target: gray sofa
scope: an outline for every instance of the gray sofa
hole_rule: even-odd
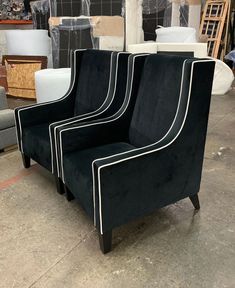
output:
[[[16,144],[17,140],[16,139],[15,120],[14,119],[14,112],[12,109],[8,109],[7,101],[6,96],[5,90],[4,88],[0,86],[0,152],[3,152],[6,147]]]

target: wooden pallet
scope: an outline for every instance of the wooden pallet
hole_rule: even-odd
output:
[[[226,29],[227,28],[226,21],[228,21],[228,17],[230,4],[230,0],[207,0],[205,6],[202,18],[200,29],[200,36],[208,36],[208,56],[215,57],[213,58],[218,58],[223,38],[227,34]]]

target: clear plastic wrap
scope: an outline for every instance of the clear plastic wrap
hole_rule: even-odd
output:
[[[158,26],[162,26],[167,27],[173,26],[190,27],[195,28],[198,34],[200,24],[201,2],[200,0],[143,0],[143,27],[145,36],[145,40],[151,40],[155,41],[156,38],[155,31]]]
[[[52,17],[49,19],[50,27],[50,34],[52,39],[53,59],[53,64],[54,68],[59,68],[70,67],[70,55],[72,50],[79,49],[90,48],[106,50],[113,50],[122,51],[124,47],[124,19],[120,16],[95,16],[93,17],[81,16],[79,17]]]
[[[50,16],[49,0],[40,0],[38,1],[34,1],[30,2],[31,10],[32,14],[33,26],[34,29],[44,29],[48,30],[49,28],[48,20]]]
[[[98,15],[107,16],[122,15],[123,11],[123,0],[50,0],[51,17],[68,17],[89,16],[96,16]]]
[[[165,10],[168,3],[167,2],[169,1],[165,0],[143,0],[142,6],[143,8],[143,14],[152,14],[157,13],[163,10]]]
[[[50,27],[50,33],[52,38],[53,56],[54,68],[66,67],[70,67],[70,58],[71,50],[82,48],[107,49],[117,50],[119,51],[124,49],[124,18],[120,16],[124,15],[124,6],[125,0],[50,0],[50,12],[51,16]]]
[[[85,6],[83,7],[87,6],[85,5],[88,0],[50,0],[50,5],[51,17],[77,17],[81,15],[89,16],[88,15],[90,14],[83,14],[82,7]]]
[[[92,25],[90,17],[80,17],[72,17],[68,18],[64,17],[52,19],[50,19],[50,33],[52,41],[53,61],[53,68],[59,68],[70,67],[71,63],[70,55],[72,50],[78,49],[89,48],[96,48],[96,42],[93,36],[92,31]]]
[[[235,49],[231,51],[225,56],[226,61],[227,60],[229,60],[233,62],[233,66],[235,69]]]

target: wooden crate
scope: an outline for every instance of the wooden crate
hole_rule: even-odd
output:
[[[4,55],[2,61],[6,68],[7,73],[8,93],[10,96],[26,98],[34,99],[36,98],[35,87],[35,72],[39,70],[47,68],[47,56],[26,56],[8,55]]]

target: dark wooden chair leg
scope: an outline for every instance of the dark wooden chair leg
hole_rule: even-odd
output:
[[[26,169],[30,167],[30,157],[29,157],[23,153],[22,154],[22,159],[24,168],[26,168]]]
[[[62,194],[61,195],[65,193],[64,189],[64,185],[61,179],[56,176],[55,177],[55,181],[58,194]]]
[[[189,197],[195,209],[198,210],[200,209],[200,204],[198,196],[198,194],[196,194],[194,195]]]
[[[0,149],[0,153],[3,153],[4,151],[4,149]]]
[[[75,199],[74,195],[72,193],[64,183],[64,187],[65,195],[68,202],[69,200],[69,202]]]
[[[102,234],[99,232],[98,231],[99,235],[99,240],[100,248],[103,253],[104,254],[105,254],[111,251],[112,247],[112,230],[105,232]]]

